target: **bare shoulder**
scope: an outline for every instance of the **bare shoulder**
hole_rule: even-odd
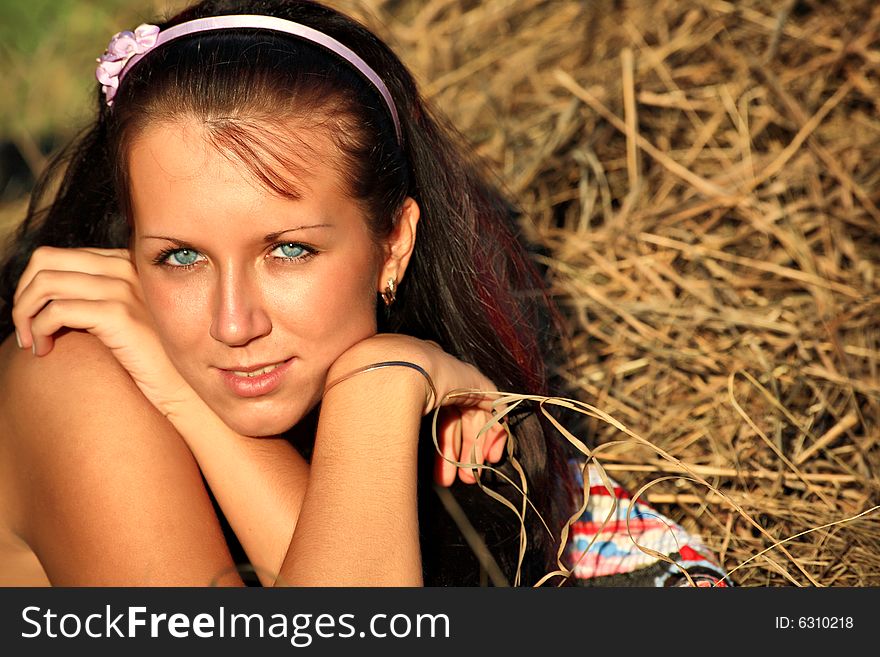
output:
[[[197,466],[187,448],[168,421],[147,401],[104,344],[87,333],[71,331],[58,337],[51,353],[39,358],[17,348],[13,338],[0,345],[0,389],[7,391],[0,400],[0,504],[4,522],[37,554],[53,584],[207,584],[211,575],[232,563]],[[186,555],[184,562],[164,562]]]
[[[26,462],[35,467],[51,467],[53,458],[59,462],[61,455],[71,458],[76,450],[84,452],[108,448],[112,443],[108,437],[118,432],[120,426],[129,426],[133,423],[158,421],[157,414],[107,348],[96,338],[85,332],[70,331],[58,336],[52,352],[39,358],[27,350],[18,349],[13,338],[9,338],[0,345],[0,389],[4,390],[0,403],[0,448],[6,457],[2,462],[21,464]],[[60,439],[75,436],[77,441]]]
[[[13,338],[6,339],[0,347],[0,387],[5,393],[0,400],[0,447],[8,458],[3,461],[21,464],[26,462],[35,467],[46,468],[75,456],[77,451],[83,454],[111,449],[113,442],[110,437],[119,433],[120,428],[144,423],[158,425],[161,419],[108,349],[95,337],[85,332],[69,331],[59,336],[51,353],[41,357],[34,356],[31,351],[18,349]],[[76,440],[62,440],[65,436]]]
[[[43,414],[55,406],[80,405],[86,397],[109,401],[114,397],[136,397],[137,388],[107,348],[95,337],[85,332],[69,331],[57,337],[52,351],[45,356],[36,357],[28,350],[18,349],[12,337],[6,340],[0,348],[0,384],[8,393],[6,400],[9,406],[6,410],[13,413],[20,412],[25,415],[39,407]],[[141,395],[143,402],[148,403]]]

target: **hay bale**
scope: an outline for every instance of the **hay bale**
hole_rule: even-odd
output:
[[[646,441],[634,441],[606,422],[591,418],[589,432],[594,445],[626,440],[597,449],[597,460],[634,489],[685,467],[703,483],[681,478],[659,482],[644,494],[662,510],[706,538],[740,585],[880,586],[880,449],[880,325],[877,265],[880,254],[880,79],[880,8],[875,3],[763,2],[730,3],[721,0],[645,3],[543,1],[476,3],[435,0],[423,3],[371,2],[373,10],[433,98],[496,167],[531,217],[524,230],[546,247],[554,291],[570,322],[569,357],[563,373],[581,398],[607,412]]]

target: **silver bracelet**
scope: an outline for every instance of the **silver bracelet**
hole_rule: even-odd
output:
[[[382,361],[359,368],[340,377],[325,386],[322,397],[333,387],[342,382],[359,374],[379,369],[390,367],[405,367],[413,369],[422,374],[428,385],[430,392],[433,397],[433,404],[437,399],[437,394],[435,386],[430,376],[426,370],[417,364],[407,361]],[[426,397],[425,409],[430,409],[431,397]],[[423,414],[427,413],[427,410]]]

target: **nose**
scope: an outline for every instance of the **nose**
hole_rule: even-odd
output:
[[[254,273],[243,269],[229,266],[220,271],[210,332],[214,339],[229,346],[243,346],[258,338],[270,334],[272,327],[271,320],[265,309],[261,292]]]

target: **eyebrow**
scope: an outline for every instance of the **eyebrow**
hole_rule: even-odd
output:
[[[334,228],[335,226],[331,224],[309,224],[266,234],[262,239],[267,243],[272,243],[278,240],[283,234],[302,230],[320,228]],[[168,241],[178,245],[186,245],[185,241],[172,237],[161,235],[143,235],[140,239],[155,239]]]
[[[264,236],[264,242],[271,243],[277,241],[279,237],[285,234],[285,233],[308,229],[323,228],[334,228],[334,225],[330,224],[312,224],[310,225],[305,225],[270,233]]]

